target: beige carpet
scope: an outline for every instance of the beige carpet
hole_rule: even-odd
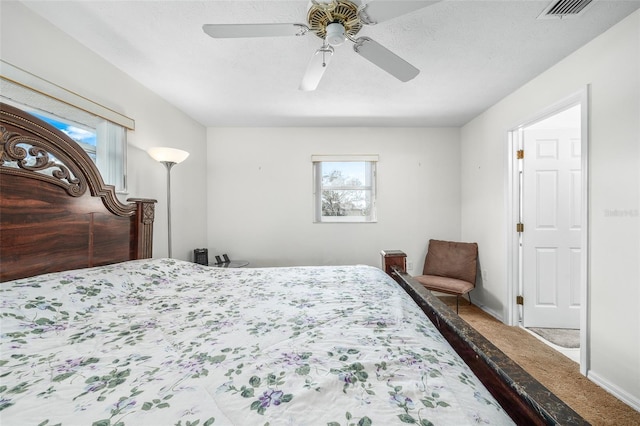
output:
[[[579,365],[540,341],[521,328],[508,326],[502,323],[475,306],[460,300],[459,315],[468,323],[568,405],[593,425],[640,425],[640,413],[622,402],[579,373]],[[440,298],[455,310],[455,297],[444,296]]]

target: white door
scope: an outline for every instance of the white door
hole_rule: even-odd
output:
[[[522,221],[525,227],[522,234],[523,322],[524,327],[580,328],[580,291],[582,214],[581,209],[582,180],[581,175],[581,146],[579,125],[576,129],[546,129],[542,126],[535,125],[524,130],[524,146],[522,196]]]

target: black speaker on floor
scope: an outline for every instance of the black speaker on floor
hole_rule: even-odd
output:
[[[194,262],[203,265],[208,265],[208,249],[204,248],[200,248],[202,249],[195,249],[193,250],[194,254]]]

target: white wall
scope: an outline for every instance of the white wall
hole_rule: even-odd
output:
[[[91,51],[32,12],[19,3],[2,1],[0,55],[4,61],[112,109],[134,119],[136,124],[136,130],[128,133],[128,179],[129,197],[157,198],[154,232],[154,257],[167,256],[166,172],[164,167],[150,158],[146,153],[146,149],[153,146],[167,146],[184,149],[192,153],[185,163],[175,166],[172,172],[173,257],[188,260],[194,247],[205,245],[207,220],[205,195],[206,139],[206,129]]]
[[[590,302],[589,315],[590,364],[588,374],[590,378],[606,387],[640,410],[640,270],[640,108],[640,12],[636,12],[610,30],[536,78],[463,127],[461,134],[462,206],[462,239],[478,240],[483,255],[482,266],[487,272],[482,289],[474,294],[476,299],[495,312],[506,312],[505,301],[507,293],[506,208],[505,172],[507,161],[507,132],[509,128],[534,116],[550,106],[590,84],[589,209],[590,250],[588,264]]]
[[[428,238],[458,239],[460,232],[459,129],[391,128],[209,128],[208,133],[208,195],[210,260],[214,254],[228,253],[232,258],[249,260],[253,266],[352,264],[380,265],[380,249],[398,249],[405,251],[416,272],[421,272]],[[312,172],[312,154],[379,154],[378,173],[378,222],[369,224],[345,224],[313,223]]]

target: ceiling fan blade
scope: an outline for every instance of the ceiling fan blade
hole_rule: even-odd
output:
[[[279,23],[269,23],[267,24],[205,24],[202,28],[205,33],[214,38],[237,38],[260,37],[293,36],[298,36],[306,34],[310,29],[304,24],[292,23],[283,24]]]
[[[420,71],[415,67],[386,48],[368,37],[359,37],[354,44],[354,51],[377,66],[386,71],[401,81],[406,82],[412,79],[418,75]]]
[[[299,87],[299,90],[306,91],[312,91],[316,89],[328,66],[334,51],[331,46],[323,46],[314,53],[309,62],[302,80]]]
[[[359,11],[360,21],[367,25],[374,25],[411,12],[427,7],[439,2],[440,0],[434,1],[372,1],[362,6]]]

